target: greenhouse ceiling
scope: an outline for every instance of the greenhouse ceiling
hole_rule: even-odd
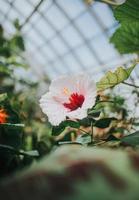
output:
[[[129,61],[132,57],[121,56],[111,43],[109,43],[109,39],[116,28],[118,23],[116,21],[113,16],[112,8],[106,4],[98,2],[87,4],[87,3],[92,1],[74,0],[32,0],[0,0],[0,22],[4,27],[8,35],[13,33],[14,29],[12,23],[15,19],[19,19],[22,29],[22,34],[25,41],[26,51],[24,56],[27,58],[32,68],[32,72],[40,78],[47,75],[51,79],[63,74],[67,74],[78,73],[84,71],[94,74],[96,78],[101,76],[106,70],[114,68],[115,66],[123,64]]]

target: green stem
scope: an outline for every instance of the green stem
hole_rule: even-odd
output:
[[[94,139],[93,134],[93,123],[91,121],[91,142],[93,142],[93,137]]]
[[[137,88],[139,88],[139,86],[129,83],[125,82],[122,82],[123,84]]]

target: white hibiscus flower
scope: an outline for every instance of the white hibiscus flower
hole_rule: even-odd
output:
[[[96,97],[97,92],[95,83],[94,82],[87,74],[79,74],[81,75],[76,75],[71,77],[69,76],[64,76],[52,81],[52,82],[47,93],[41,97],[40,101],[40,105],[42,109],[43,112],[47,115],[49,120],[52,125],[59,125],[62,121],[66,120],[67,117],[71,119],[81,119],[86,117],[87,115],[87,110],[92,107],[95,103]]]

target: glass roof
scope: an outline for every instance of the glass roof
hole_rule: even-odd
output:
[[[95,74],[96,79],[102,76],[105,71],[123,63],[126,63],[132,57],[128,56],[121,56],[109,41],[109,38],[117,26],[117,23],[114,18],[111,7],[103,3],[96,2],[89,6],[82,0],[5,0],[0,0],[0,22],[4,27],[9,35],[14,31],[11,22],[18,18],[22,27],[22,33],[25,39],[26,51],[26,57],[31,62],[32,72],[41,77],[46,75],[51,79],[63,74],[70,74],[82,72],[87,72]]]

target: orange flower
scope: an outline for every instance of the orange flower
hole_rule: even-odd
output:
[[[7,121],[8,116],[5,110],[4,109],[0,109],[0,125],[2,123],[6,123]]]

